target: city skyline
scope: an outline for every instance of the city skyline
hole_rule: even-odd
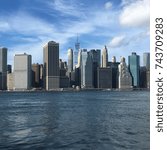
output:
[[[54,0],[50,0],[46,2],[37,0],[30,1],[24,0],[16,0],[12,2],[8,0],[1,0],[0,4],[0,34],[1,32],[0,41],[0,47],[7,47],[9,50],[8,62],[10,65],[13,61],[14,54],[18,54],[26,52],[33,56],[32,60],[33,64],[37,62],[42,63],[42,48],[44,44],[51,40],[53,40],[60,43],[60,57],[67,62],[67,49],[70,48],[75,49],[75,45],[77,36],[78,35],[81,48],[92,49],[103,49],[104,45],[107,45],[109,56],[109,62],[113,56],[116,56],[119,61],[120,56],[125,56],[127,60],[127,55],[134,51],[141,55],[145,52],[149,52],[149,0],[138,0],[132,1],[122,0],[103,1],[97,0],[96,2],[82,1],[70,0],[72,1]]]

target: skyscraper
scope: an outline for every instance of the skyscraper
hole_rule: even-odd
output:
[[[102,66],[103,68],[107,67],[108,61],[108,51],[106,46],[105,46],[102,52]]]
[[[54,90],[60,87],[59,85],[60,80],[59,63],[59,43],[57,43],[53,41],[49,41],[44,47],[43,49],[44,55],[44,86],[46,90]]]
[[[135,87],[139,87],[139,79],[140,73],[139,75],[140,67],[140,56],[138,55],[134,52],[132,52],[132,55],[128,56],[129,70],[131,74],[132,78],[132,85]]]
[[[3,48],[5,47],[1,48],[0,49],[0,90],[6,90],[7,88],[7,48]]]
[[[31,55],[29,55],[25,53],[23,54],[16,54],[14,57],[14,90],[27,90],[31,88]]]
[[[32,86],[35,87],[39,87],[40,85],[40,66],[37,62],[37,64],[32,64]]]
[[[78,53],[80,48],[80,44],[78,38],[78,34],[77,36],[77,40],[75,44],[74,58],[74,66],[72,67],[76,67],[76,66],[78,63]]]
[[[97,88],[97,68],[100,67],[100,61],[101,55],[101,51],[98,49],[94,50],[96,49],[92,49],[91,51],[90,49],[90,55],[92,59],[93,63],[93,67],[92,65],[93,69],[93,84],[94,88]]]
[[[127,89],[132,88],[132,78],[129,72],[128,68],[126,64],[124,56],[123,58],[122,56],[121,61],[118,67],[119,75],[119,80],[118,80],[119,82],[118,87],[119,85],[119,89]]]
[[[73,70],[73,51],[70,47],[70,49],[68,49],[68,72],[72,72]]]
[[[150,53],[148,52],[144,53],[143,54],[143,66],[145,66],[147,70],[150,70]]]
[[[107,68],[102,68],[98,67],[97,72],[97,87],[100,88],[107,88],[111,89],[112,87],[112,69],[108,67],[109,68],[105,67]]]
[[[118,74],[119,76],[118,71],[118,65],[121,63],[117,62],[116,61],[116,57],[114,56],[113,55],[111,64],[112,74],[112,88],[118,88]]]
[[[92,66],[93,64],[92,59],[89,51],[88,53],[86,49],[85,49],[81,51],[81,88],[92,88],[93,86],[93,72],[92,68],[93,70]]]

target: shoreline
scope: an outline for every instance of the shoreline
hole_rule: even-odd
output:
[[[150,91],[150,89],[146,88],[140,88],[124,89],[107,89],[91,88],[80,89],[66,88],[59,88],[61,89],[49,90],[40,89],[24,90],[1,90],[0,93],[19,93],[23,92],[28,93],[45,92],[47,93],[50,92],[76,92],[89,91],[87,92],[92,91],[107,91],[114,92],[129,91]]]

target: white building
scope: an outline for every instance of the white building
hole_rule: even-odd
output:
[[[16,54],[14,57],[14,90],[26,90],[31,89],[31,55],[28,55],[24,53],[25,54]]]
[[[83,49],[81,52],[81,88],[92,88],[93,86],[93,64],[92,59],[89,51],[88,53],[86,49]]]
[[[68,57],[68,72],[72,72],[73,70],[73,51],[70,47],[70,49],[68,49],[68,55],[67,53]]]
[[[102,52],[102,67],[105,68],[108,66],[108,51],[106,46],[105,46]]]
[[[123,57],[122,56],[121,61],[118,67],[119,73],[119,89],[128,89],[132,88],[132,78],[129,71],[125,61],[125,58]]]

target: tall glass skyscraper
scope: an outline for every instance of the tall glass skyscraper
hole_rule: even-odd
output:
[[[1,48],[0,49],[0,90],[6,90],[7,88],[7,48],[3,48],[5,47]]]
[[[138,55],[134,52],[132,52],[132,53],[129,57],[128,55],[129,70],[131,74],[132,78],[132,85],[135,87],[139,87],[139,79],[140,73],[139,75],[140,67],[140,56]]]
[[[90,50],[90,55],[92,59],[93,63],[93,84],[94,88],[97,88],[97,68],[100,67],[101,62],[100,64],[101,58],[100,60],[101,56],[101,50],[97,49],[95,49],[97,50],[94,49]]]
[[[86,49],[85,49],[81,51],[81,88],[92,88],[93,86],[93,69],[92,71],[93,67],[92,69],[93,65],[92,59],[89,51],[88,53]]]
[[[78,55],[80,47],[80,43],[79,42],[78,37],[77,35],[77,40],[75,44],[74,58],[74,67],[73,65],[74,69],[78,63]]]

